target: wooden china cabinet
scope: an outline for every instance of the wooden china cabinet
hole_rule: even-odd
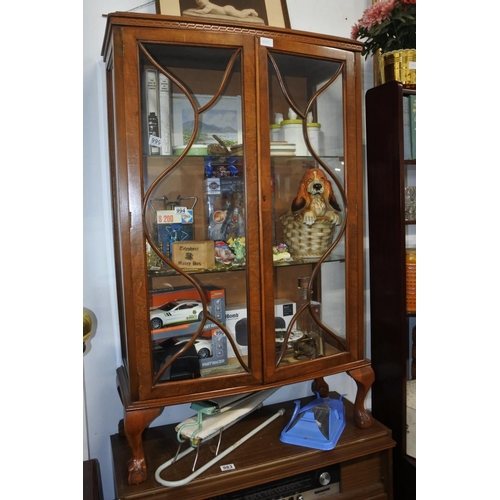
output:
[[[329,389],[322,377],[346,371],[358,384],[353,415],[358,428],[369,428],[373,422],[363,403],[375,377],[369,361],[364,358],[363,223],[361,115],[361,44],[346,39],[270,27],[144,14],[116,13],[109,15],[102,52],[107,70],[110,157],[117,283],[123,363],[117,371],[119,393],[125,409],[124,432],[132,451],[128,483],[142,483],[147,476],[141,433],[166,406],[240,394],[311,380],[313,388],[326,397]],[[284,134],[271,142],[270,126],[277,121]],[[292,141],[288,132],[300,131]],[[306,211],[316,213],[312,221]]]

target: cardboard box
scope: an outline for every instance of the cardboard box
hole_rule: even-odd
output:
[[[182,286],[184,287],[179,287],[164,289],[160,289],[151,294],[150,299],[150,307],[158,307],[172,300],[201,300],[197,289],[191,286]],[[206,300],[210,303],[211,311],[211,315],[218,320],[225,324],[225,289],[211,284],[207,284],[202,287]]]
[[[236,238],[245,236],[245,215],[244,192],[244,177],[226,177],[214,178],[204,178],[204,190],[206,202],[208,209],[208,238],[215,241],[221,240],[226,241],[230,238]]]
[[[236,343],[242,355],[248,355],[248,349],[247,314],[247,303],[230,305],[226,307],[225,322],[228,331]],[[296,304],[288,299],[275,299],[275,328],[288,328],[291,320],[296,311]],[[235,357],[234,350],[229,342],[228,345],[228,357]]]
[[[214,177],[204,179],[204,194],[211,196],[216,196],[227,199],[232,197],[236,193],[240,193],[242,198],[244,194],[244,177]]]
[[[240,156],[205,156],[205,178],[211,178],[232,177],[239,176],[243,177],[243,158]]]
[[[159,342],[168,339],[188,336],[196,333],[200,325],[199,321],[194,322],[178,324],[158,329],[152,330],[151,335],[153,342]],[[203,332],[211,330],[218,328],[216,324],[208,320],[207,320],[203,329]]]
[[[189,300],[202,301],[196,288],[190,287],[179,287],[165,290],[159,290],[152,294],[150,298],[150,308],[155,308],[174,300]],[[223,324],[225,324],[225,289],[212,285],[208,284],[203,286],[205,297],[208,302],[207,305],[211,316]],[[151,337],[154,342],[181,336],[192,335],[198,330],[200,323],[199,321],[171,325],[151,331]],[[218,328],[216,324],[208,320],[204,327],[204,331],[210,330]]]
[[[276,328],[288,328],[288,327],[293,316],[296,312],[296,303],[288,299],[284,298],[285,299],[275,299],[275,316],[277,320],[276,323]],[[282,322],[277,318],[282,318],[283,320]],[[283,326],[279,326],[278,323],[282,325]]]
[[[228,360],[227,349],[227,339],[225,333],[221,329],[217,328],[210,331],[211,335],[212,343],[212,356],[208,358],[200,358],[200,367],[205,368],[227,364]]]
[[[174,242],[171,244],[172,250],[172,261],[179,267],[184,270],[209,269],[215,267],[215,258],[214,241],[198,241]]]

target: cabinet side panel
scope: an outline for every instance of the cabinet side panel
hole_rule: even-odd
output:
[[[121,94],[123,90],[122,80],[118,75],[120,71],[120,58],[116,59],[116,48],[122,45],[121,30],[115,29],[112,36],[112,46],[108,61],[106,77],[107,83],[108,125],[109,154],[111,196],[113,203],[113,232],[118,305],[122,358],[128,369],[126,327],[126,311],[124,295],[125,285],[125,278],[122,262],[124,248],[122,238],[123,226],[128,227],[128,214],[121,211],[123,200],[127,198],[127,190],[120,186],[119,158],[123,153],[118,138],[120,123],[122,119],[123,108],[119,103]]]
[[[401,327],[406,324],[405,307],[405,252],[403,208],[404,201],[402,197],[404,178],[400,167],[403,163],[402,132],[401,90],[395,81],[395,85],[378,87],[367,93],[366,101],[367,113],[367,149],[368,171],[370,282],[372,363],[376,377],[373,389],[372,403],[373,415],[393,430],[395,436],[400,436],[405,415],[405,404],[403,394],[406,369],[406,352]]]
[[[406,274],[405,269],[406,237],[404,197],[405,174],[403,120],[403,86],[397,82],[391,82],[369,90],[366,95],[366,119],[368,175],[369,235],[371,323],[371,360],[375,375],[375,381],[372,387],[372,415],[390,428],[397,443],[394,453],[395,494],[397,498],[410,498],[401,494],[400,487],[406,483],[415,495],[411,480],[405,480],[406,446],[406,384],[408,375],[409,353],[408,318],[406,312]]]

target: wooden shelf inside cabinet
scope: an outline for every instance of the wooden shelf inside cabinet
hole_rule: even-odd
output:
[[[221,463],[212,466],[186,485],[169,489],[156,481],[154,475],[155,470],[176,454],[178,444],[176,438],[175,425],[161,426],[144,430],[144,443],[145,455],[150,464],[150,472],[146,481],[138,485],[129,485],[127,479],[127,463],[129,452],[127,440],[119,434],[111,436],[114,465],[116,495],[119,500],[133,499],[158,500],[177,498],[192,500],[210,498],[274,481],[304,472],[339,463],[340,475],[340,494],[334,494],[331,498],[367,499],[371,498],[392,499],[391,457],[394,443],[389,429],[378,422],[368,429],[361,430],[352,423],[353,404],[344,399],[347,421],[346,426],[335,448],[328,451],[316,450],[283,443],[279,439],[280,433],[292,416],[294,408],[293,401],[265,406],[224,431],[219,453],[223,453],[225,449],[269,418],[281,408],[285,408],[285,413],[225,457]],[[161,472],[161,478],[171,481],[182,479],[192,474],[193,453]],[[201,447],[197,463],[197,469],[214,458],[217,438]],[[220,464],[231,464],[235,467],[222,473]],[[314,398],[301,399],[301,406]],[[338,393],[331,393],[329,397],[338,398]]]
[[[397,443],[394,452],[394,486],[395,498],[406,500],[416,497],[416,461],[406,454],[407,436],[407,383],[410,371],[410,345],[411,339],[410,322],[415,322],[416,312],[406,312],[406,231],[416,229],[416,221],[405,221],[404,193],[407,171],[416,168],[416,160],[404,160],[403,97],[412,94],[416,95],[416,90],[405,89],[400,83],[393,81],[369,90],[366,95],[367,165],[368,189],[371,327],[371,360],[375,375],[375,381],[372,387],[372,415],[390,428]]]

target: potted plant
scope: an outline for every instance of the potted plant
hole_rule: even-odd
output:
[[[362,52],[366,59],[371,55],[379,57],[379,66],[381,74],[381,83],[392,80],[402,81],[403,84],[416,84],[416,0],[379,0],[364,11],[363,15],[352,28],[351,39],[364,41]]]

